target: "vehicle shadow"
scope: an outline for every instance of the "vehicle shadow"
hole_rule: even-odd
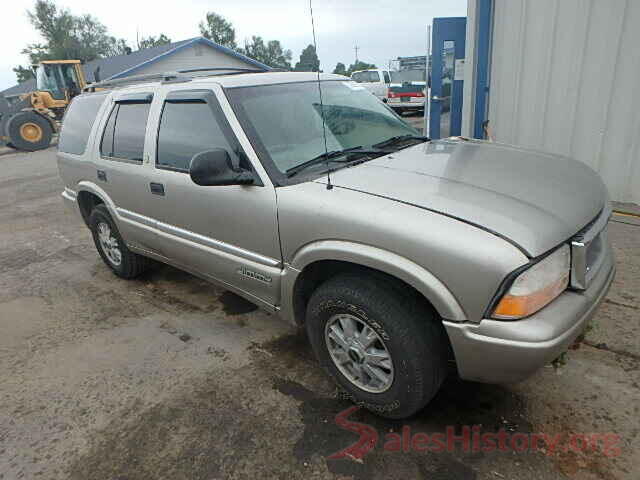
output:
[[[435,433],[443,434],[448,430],[460,438],[465,430],[470,432],[473,427],[484,433],[504,430],[510,434],[531,432],[532,426],[526,417],[523,399],[505,386],[483,384],[463,381],[453,374],[447,378],[438,393],[427,406],[411,418],[403,420],[388,420],[361,408],[349,414],[347,419],[352,428],[337,424],[337,416],[354,405],[322,380],[327,376],[316,363],[306,336],[302,330],[296,334],[282,337],[264,346],[275,354],[274,360],[288,366],[288,374],[274,379],[274,389],[298,400],[304,431],[293,451],[299,461],[308,462],[316,455],[324,457],[331,472],[360,479],[381,478],[476,478],[476,472],[471,466],[480,458],[492,453],[475,452],[465,446],[461,440],[443,451],[419,451],[403,444],[400,451],[394,451],[391,444],[406,432],[412,437],[419,432],[430,436]],[[359,438],[353,429],[364,423],[366,430],[377,432],[377,442],[360,460],[343,454],[341,458],[329,458],[357,442]],[[301,366],[299,375],[291,371],[294,357]],[[271,362],[271,373],[281,370]]]

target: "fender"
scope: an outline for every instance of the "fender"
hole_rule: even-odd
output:
[[[93,182],[87,180],[83,180],[77,183],[78,187],[76,193],[78,196],[82,190],[93,194],[100,198],[108,209],[111,216],[118,224],[121,218],[117,211],[116,206],[107,193],[98,185]]]
[[[297,279],[305,267],[317,261],[326,260],[343,261],[360,265],[381,271],[402,280],[413,287],[425,297],[434,307],[443,319],[454,321],[466,321],[466,316],[460,304],[450,290],[437,278],[427,270],[406,258],[394,253],[368,245],[338,240],[323,240],[306,245],[297,251],[290,262],[284,266],[282,284],[282,298],[281,315],[289,321],[295,323],[293,305],[293,290]]]

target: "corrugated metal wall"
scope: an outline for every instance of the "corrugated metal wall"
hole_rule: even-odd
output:
[[[559,153],[584,161],[602,175],[614,200],[640,203],[640,0],[495,0],[489,107],[488,117],[496,140]]]

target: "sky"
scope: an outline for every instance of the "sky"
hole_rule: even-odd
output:
[[[128,40],[129,45],[135,45],[137,31],[142,36],[165,34],[175,42],[200,35],[198,25],[208,11],[214,11],[232,22],[236,30],[236,40],[242,45],[245,38],[257,35],[267,40],[276,39],[293,54],[292,66],[298,60],[301,50],[313,41],[308,0],[240,0],[228,1],[182,0],[178,2],[141,0],[111,0],[103,2],[88,2],[84,0],[58,0],[57,5],[68,8],[75,15],[90,13],[107,27],[110,35]],[[423,55],[426,47],[426,27],[434,17],[466,16],[467,0],[312,0],[313,6],[318,53],[323,71],[332,71],[338,61],[348,66],[355,61],[355,46],[359,46],[358,59],[383,67],[399,56]],[[3,2],[0,35],[0,91],[17,84],[12,68],[20,64],[27,66],[27,58],[19,52],[28,44],[42,41],[28,21],[26,11],[34,6],[34,0],[15,0]]]

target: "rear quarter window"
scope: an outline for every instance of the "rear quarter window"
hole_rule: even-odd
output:
[[[94,95],[80,96],[75,98],[70,105],[64,117],[58,148],[61,152],[80,155],[84,153],[93,124],[100,108],[106,99],[106,94]]]

